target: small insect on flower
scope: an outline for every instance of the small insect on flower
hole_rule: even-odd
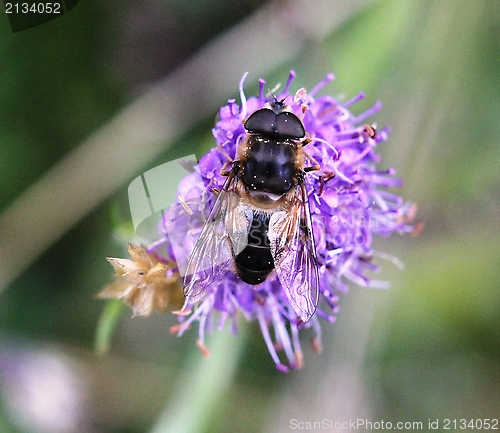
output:
[[[210,354],[205,342],[207,333],[224,329],[228,321],[235,334],[241,319],[257,322],[270,355],[279,371],[284,372],[302,367],[304,358],[299,334],[310,332],[313,351],[321,352],[321,319],[333,324],[339,308],[339,296],[347,291],[350,284],[381,288],[388,284],[370,277],[378,270],[377,258],[398,261],[388,254],[373,250],[373,237],[413,232],[414,205],[388,189],[402,185],[393,168],[379,169],[380,156],[376,152],[377,147],[388,139],[388,128],[376,129],[364,122],[382,107],[378,102],[360,114],[354,115],[349,108],[364,98],[363,92],[344,103],[329,95],[318,95],[319,91],[334,78],[330,73],[308,92],[303,88],[290,92],[295,73],[291,71],[283,89],[275,88],[271,94],[265,94],[265,80],[259,80],[259,94],[247,98],[243,89],[246,73],[239,83],[240,105],[232,98],[221,108],[213,133],[215,144],[178,184],[177,202],[166,208],[159,225],[158,239],[140,253],[135,261],[110,259],[123,285],[111,295],[122,298],[134,307],[134,314],[148,314],[163,298],[166,283],[171,297],[184,294],[184,303],[180,311],[176,311],[179,323],[170,329],[180,337],[197,322],[197,344],[205,357]],[[179,277],[184,277],[183,291]]]
[[[239,145],[235,160],[227,164],[228,170],[222,170],[227,178],[209,215],[189,260],[184,281],[186,303],[191,304],[202,299],[225,274],[230,268],[243,281],[251,285],[257,285],[265,281],[273,269],[292,307],[304,323],[314,314],[318,301],[319,278],[308,198],[304,180],[307,172],[319,169],[319,164],[303,150],[310,140],[299,117],[290,111],[286,104],[275,97],[273,101],[255,112],[243,122],[246,133]],[[307,159],[312,165],[305,166]]]

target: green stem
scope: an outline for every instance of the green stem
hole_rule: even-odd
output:
[[[95,338],[95,352],[100,355],[106,354],[109,350],[112,334],[124,310],[124,306],[122,300],[111,300],[107,301],[98,323]]]

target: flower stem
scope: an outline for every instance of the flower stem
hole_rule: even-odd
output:
[[[109,350],[112,334],[125,308],[121,300],[111,300],[107,302],[99,320],[95,336],[95,350],[97,354],[102,355],[106,354]]]

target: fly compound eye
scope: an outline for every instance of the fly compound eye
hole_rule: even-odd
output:
[[[300,119],[295,114],[286,111],[276,114],[273,110],[266,108],[262,108],[253,113],[246,121],[244,127],[249,132],[287,139],[299,139],[305,137],[305,129]]]
[[[247,131],[252,132],[266,134],[276,134],[276,122],[277,120],[276,115],[271,109],[263,108],[253,113],[246,121],[244,126]]]
[[[276,131],[278,135],[285,138],[298,139],[305,137],[305,130],[303,125],[300,119],[294,114],[290,112],[280,112],[276,117]]]

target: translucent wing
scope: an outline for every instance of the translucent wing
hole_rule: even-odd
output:
[[[274,213],[270,218],[269,231],[268,235],[270,240],[272,253],[278,278],[294,310],[304,323],[315,313],[318,302],[319,278],[316,259],[316,253],[305,185],[301,183],[296,189],[296,200],[289,211],[282,211]]]
[[[247,238],[244,234],[248,232],[247,217],[243,214],[239,205],[239,196],[235,190],[237,179],[235,171],[232,169],[204,225],[188,262],[184,280],[184,292],[187,302],[192,303],[199,301],[207,294],[213,284],[223,277],[230,268],[236,251],[240,251],[245,245]]]

